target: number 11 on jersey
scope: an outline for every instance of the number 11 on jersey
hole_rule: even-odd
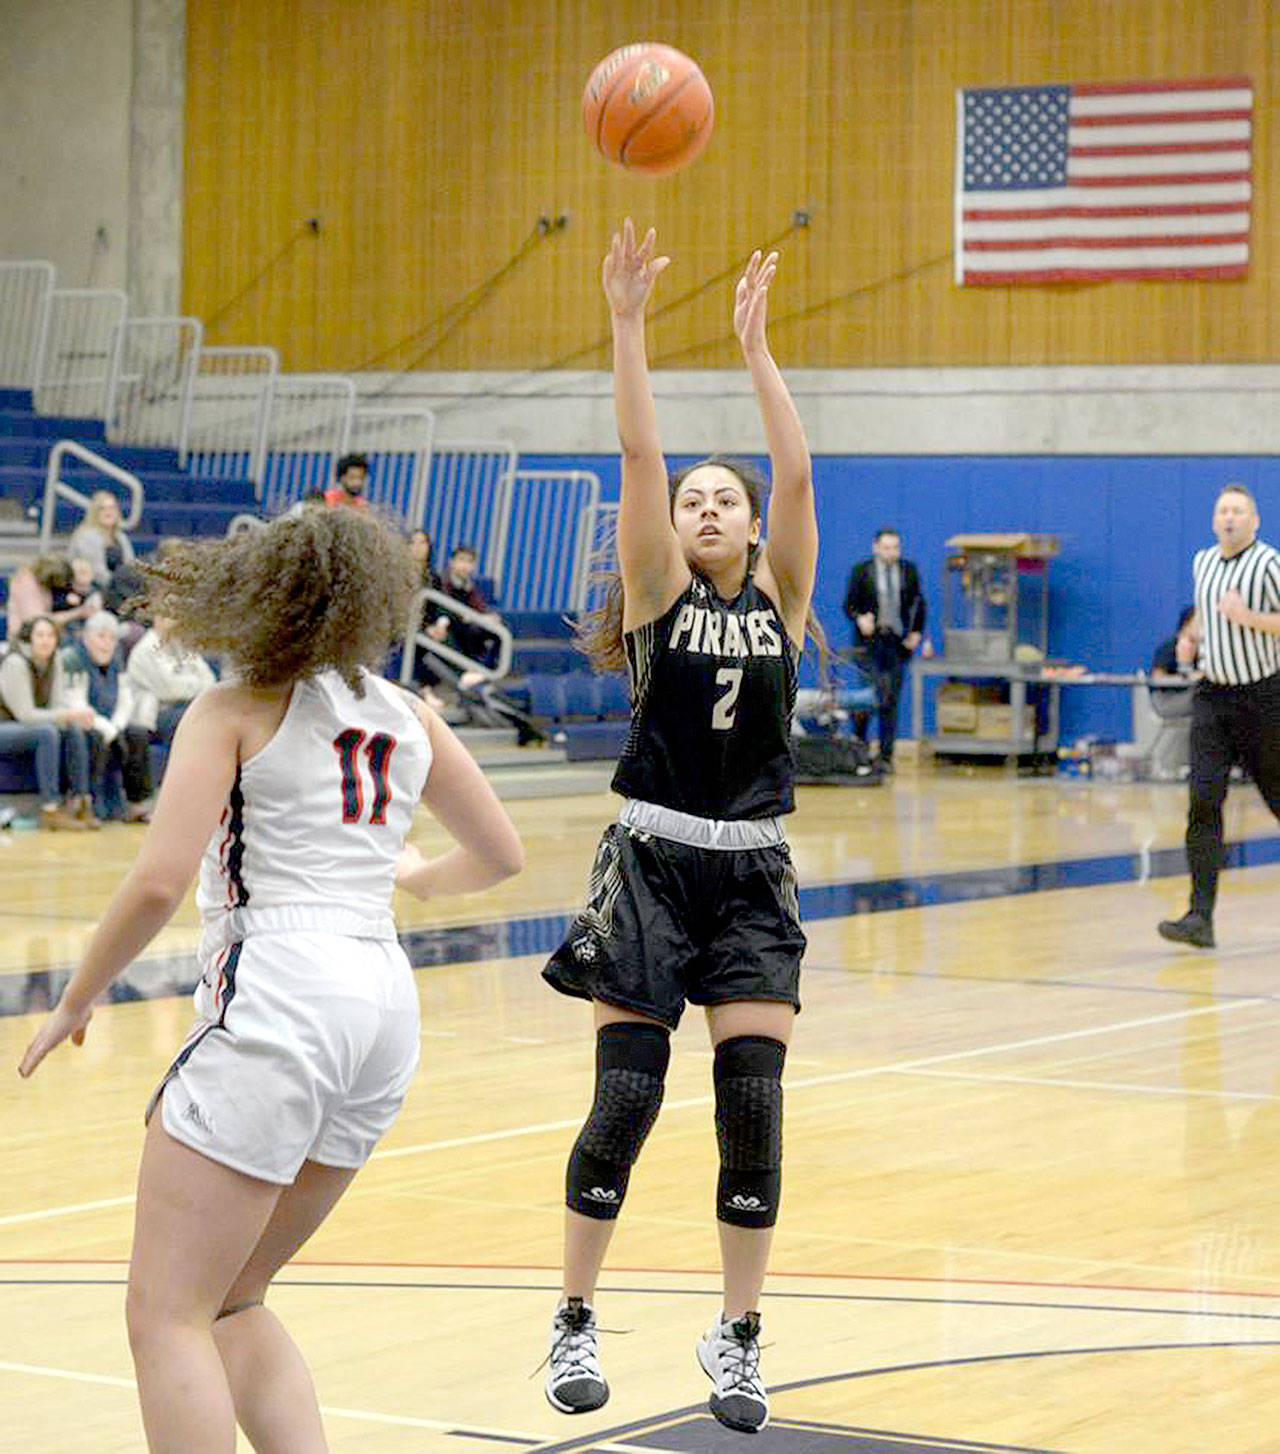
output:
[[[338,755],[342,774],[342,820],[345,825],[360,822],[363,812],[364,796],[358,761],[359,751],[367,736],[362,729],[346,729],[334,739],[333,745]],[[374,788],[374,794],[368,821],[373,825],[386,825],[386,808],[392,798],[388,775],[390,760],[396,744],[396,738],[383,732],[371,735],[364,747]]]

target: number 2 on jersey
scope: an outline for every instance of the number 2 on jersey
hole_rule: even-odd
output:
[[[362,729],[345,729],[332,742],[338,755],[342,774],[342,820],[345,825],[360,822],[363,811],[364,796],[359,767],[358,756],[366,735]],[[397,740],[389,734],[377,733],[370,737],[364,747],[374,788],[374,794],[368,821],[373,825],[386,825],[386,807],[392,798],[387,769]]]
[[[717,730],[730,730],[734,724],[735,711],[743,674],[743,667],[726,667],[718,670],[715,679],[717,686],[721,686],[725,689],[714,705],[712,717],[712,727]]]

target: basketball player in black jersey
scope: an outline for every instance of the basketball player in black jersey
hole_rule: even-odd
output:
[[[598,849],[587,904],[543,972],[554,988],[593,1001],[597,1038],[595,1099],[567,1167],[564,1294],[553,1323],[546,1393],[553,1406],[571,1414],[600,1407],[609,1396],[598,1355],[592,1297],[631,1170],[660,1106],[670,1040],[686,1002],[705,1007],[714,1050],[715,1120],[720,1157],[717,1216],[724,1275],[724,1306],[696,1348],[713,1386],[711,1409],[723,1424],[750,1433],[768,1421],[768,1401],[759,1367],[759,1303],[780,1193],[782,1064],[796,1010],[802,950],[795,877],[779,819],[794,807],[787,737],[819,548],[809,454],[800,419],[766,343],[767,295],[778,257],[754,254],[735,290],[733,317],[764,425],[772,472],[767,544],[762,545],[762,487],[751,471],[716,457],[667,481],[645,352],[645,308],[655,280],[669,260],[657,255],[653,230],[639,242],[629,218],[603,261],[603,280],[612,322],[614,395],[622,456],[622,494],[618,525],[619,584],[584,635],[598,665],[628,665],[633,724],[612,784],[627,802]]]

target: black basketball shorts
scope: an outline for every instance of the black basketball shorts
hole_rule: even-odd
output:
[[[675,1029],[687,1002],[704,1006],[744,1000],[779,1001],[799,1008],[799,971],[806,940],[799,923],[796,875],[785,840],[749,848],[708,847],[674,839],[622,820],[604,831],[593,866],[587,903],[544,968],[542,977],[563,994],[600,1001],[653,1018]],[[673,813],[673,820],[701,823]]]

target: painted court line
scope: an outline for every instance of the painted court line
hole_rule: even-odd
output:
[[[852,1070],[786,1080],[785,1086],[788,1091],[849,1082],[887,1073],[900,1073],[978,1057],[1034,1048],[1161,1024],[1188,1020],[1209,1014],[1224,1015],[1237,1010],[1272,1004],[1270,997],[1255,997],[1224,1004],[1214,1004],[1041,1036],[983,1046],[885,1065],[873,1065]],[[374,1152],[372,1159],[391,1159],[553,1131],[578,1128],[582,1122],[580,1117],[441,1141],[422,1143]],[[714,1103],[711,1096],[700,1096],[664,1102],[664,1110],[704,1108]]]
[[[899,1074],[981,1057],[1046,1046],[1212,1015],[1221,1016],[1240,1010],[1273,1005],[1269,996],[1199,1007],[972,1048],[883,1065],[873,1065],[847,1071],[787,1080],[785,1084],[788,1091],[845,1083],[885,1074]],[[580,1128],[581,1115],[571,1118],[504,1128],[490,1132],[375,1151],[369,1160],[383,1161]],[[0,1218],[0,1226],[44,1219],[103,1207],[128,1205],[134,1198],[128,1197],[67,1207],[49,1208]],[[665,1102],[664,1111],[709,1107],[714,1101],[710,1095]]]
[[[462,1424],[455,1420],[437,1420],[401,1415],[384,1414],[372,1411],[325,1406],[321,1406],[321,1414],[327,1418],[343,1418],[370,1423],[434,1430],[461,1435],[472,1435],[534,1445],[546,1442],[544,1436],[509,1430]],[[87,1373],[38,1365],[0,1361],[0,1372],[106,1386],[136,1391],[136,1385],[133,1379]]]
[[[985,1083],[1001,1083],[1076,1090],[1131,1093],[1159,1096],[1192,1097],[1260,1102],[1272,1102],[1280,1099],[1274,1094],[1194,1089],[1185,1087],[1150,1084],[1061,1079],[1048,1077],[990,1074],[970,1072],[923,1069],[906,1069],[892,1073],[926,1078]]]
[[[16,1225],[28,1222],[58,1217],[75,1215],[80,1213],[130,1205],[134,1202],[135,1196],[130,1195],[16,1214],[0,1216],[0,1226]]]

